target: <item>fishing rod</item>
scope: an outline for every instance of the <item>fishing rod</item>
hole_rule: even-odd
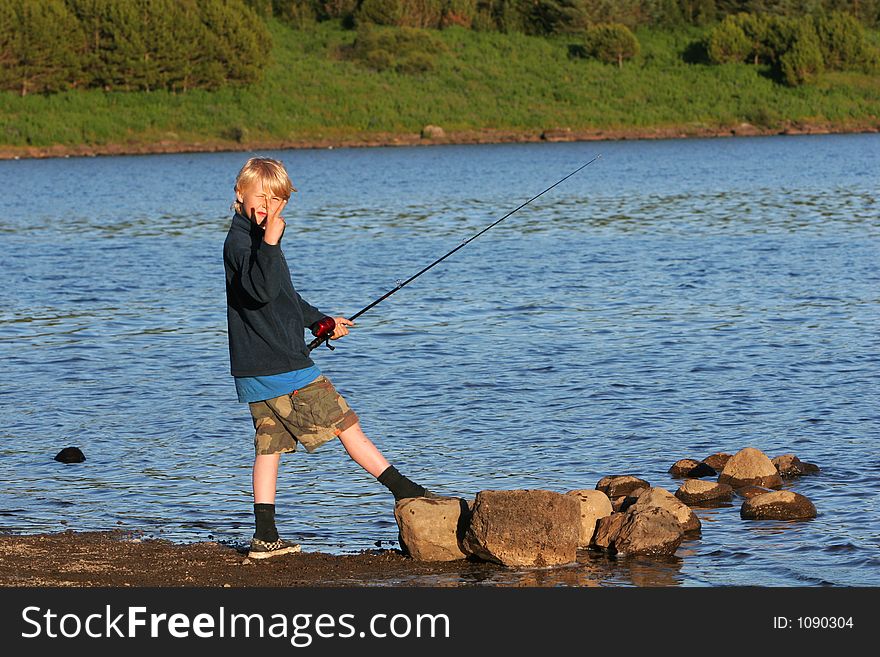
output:
[[[396,286],[348,318],[353,321],[404,287],[429,270],[515,213],[579,172],[600,158],[602,154],[597,154],[592,159],[518,206],[471,237],[461,242],[458,246],[451,250],[404,281],[398,281]],[[329,343],[336,324],[332,317],[325,317],[309,326],[315,338],[307,345],[310,352],[324,342],[331,351],[336,348]]]

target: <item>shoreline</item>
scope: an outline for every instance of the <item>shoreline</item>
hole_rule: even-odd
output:
[[[348,555],[337,555],[307,551],[260,560],[247,559],[247,545],[236,546],[214,541],[177,544],[165,539],[143,538],[140,533],[117,530],[86,532],[69,530],[56,533],[28,534],[0,534],[0,588],[23,587],[58,588],[112,587],[213,587],[217,588],[268,587],[435,586],[439,580],[446,587],[465,586],[470,572],[476,579],[504,569],[500,566],[461,560],[452,562],[420,562],[404,555],[399,549],[379,548]]]
[[[554,128],[541,131],[482,129],[443,132],[429,136],[422,133],[377,133],[332,137],[317,137],[289,140],[241,142],[222,140],[190,142],[171,140],[144,143],[57,145],[39,147],[0,145],[0,160],[34,159],[106,156],[259,151],[298,149],[318,149],[519,143],[554,142],[573,142],[773,136],[780,135],[810,135],[880,133],[880,118],[869,121],[849,124],[836,124],[825,122],[791,122],[782,127],[760,127],[745,123],[724,127],[709,127],[698,124],[662,127],[617,129],[586,129]]]

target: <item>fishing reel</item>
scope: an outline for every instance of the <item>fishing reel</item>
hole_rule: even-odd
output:
[[[326,316],[310,325],[310,329],[315,338],[308,345],[309,352],[317,347],[323,342],[329,350],[335,350],[334,346],[329,343],[336,326],[335,320],[332,317]]]

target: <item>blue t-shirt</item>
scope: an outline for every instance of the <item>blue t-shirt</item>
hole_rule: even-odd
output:
[[[235,383],[239,402],[247,403],[266,400],[288,394],[314,381],[322,373],[316,365],[306,368],[274,375],[249,377],[235,377]]]

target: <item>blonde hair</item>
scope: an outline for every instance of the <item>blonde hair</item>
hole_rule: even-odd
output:
[[[239,193],[245,188],[257,181],[261,182],[263,186],[275,196],[288,200],[292,193],[296,191],[282,162],[274,159],[261,157],[252,157],[243,166],[236,177],[234,190]],[[234,210],[241,212],[240,204],[237,200],[233,203]]]

